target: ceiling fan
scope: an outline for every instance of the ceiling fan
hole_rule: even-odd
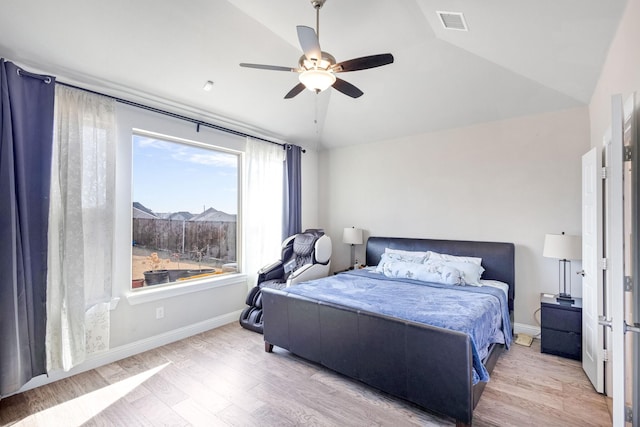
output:
[[[338,63],[332,55],[321,50],[319,42],[319,13],[326,0],[310,0],[316,11],[316,30],[306,26],[297,26],[298,39],[304,54],[299,58],[298,68],[258,64],[244,63],[238,64],[243,67],[269,70],[295,72],[299,74],[299,83],[285,95],[285,99],[293,98],[306,88],[317,93],[323,91],[331,86],[344,94],[353,98],[358,98],[364,93],[355,86],[335,76],[336,73],[355,71],[373,68],[393,63],[394,59],[391,53],[374,55],[351,59]]]

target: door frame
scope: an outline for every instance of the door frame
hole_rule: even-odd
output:
[[[609,178],[607,182],[608,217],[607,222],[608,263],[610,280],[607,285],[610,290],[611,299],[610,310],[612,344],[611,351],[612,368],[613,420],[613,426],[623,426],[625,422],[625,375],[624,368],[625,364],[624,345],[624,231],[623,192],[623,132],[624,116],[622,99],[621,95],[613,95],[611,102],[612,113],[611,134],[611,141],[608,162]]]

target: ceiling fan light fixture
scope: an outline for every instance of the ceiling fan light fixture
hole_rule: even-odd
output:
[[[332,87],[338,91],[352,98],[357,98],[363,95],[362,91],[352,84],[335,76],[336,73],[364,70],[394,63],[393,55],[389,53],[360,57],[337,63],[334,56],[321,50],[319,39],[319,12],[326,0],[310,0],[316,11],[316,29],[303,25],[297,25],[296,29],[299,43],[303,53],[299,59],[297,68],[269,65],[245,63],[239,63],[241,67],[298,73],[300,83],[296,84],[283,98],[290,99],[298,95],[306,88],[314,92],[318,93]]]
[[[308,70],[312,69],[316,69],[328,70],[331,66],[335,64],[335,59],[330,55],[325,53],[327,56],[327,58],[323,58],[319,60],[311,60],[307,59],[303,56],[300,61],[299,64],[302,69]]]
[[[335,83],[336,79],[335,75],[329,71],[320,69],[310,69],[303,72],[299,74],[299,78],[300,82],[304,84],[306,88],[312,91],[316,92],[320,92],[325,90],[330,87]]]

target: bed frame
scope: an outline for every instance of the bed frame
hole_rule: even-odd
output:
[[[264,329],[265,351],[271,352],[274,345],[286,349],[299,356],[398,397],[408,400],[428,410],[454,418],[457,426],[471,426],[473,411],[486,384],[481,381],[474,386],[472,382],[472,354],[470,338],[467,334],[294,295],[282,290],[264,288],[263,293]],[[484,269],[483,279],[499,280],[509,284],[509,309],[512,314],[515,289],[514,245],[510,243],[371,237],[367,243],[366,255],[367,265],[377,265],[385,248],[421,251],[429,250],[448,254],[481,257]],[[504,346],[493,345],[484,361],[487,370],[491,372]]]

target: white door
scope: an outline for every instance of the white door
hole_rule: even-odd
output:
[[[598,148],[594,148],[582,156],[582,264],[583,268],[582,291],[583,318],[582,329],[582,358],[583,368],[596,390],[601,393],[604,391],[603,327],[598,323],[599,316],[603,314],[603,279],[601,261],[603,257],[602,234],[602,177],[601,156]]]

